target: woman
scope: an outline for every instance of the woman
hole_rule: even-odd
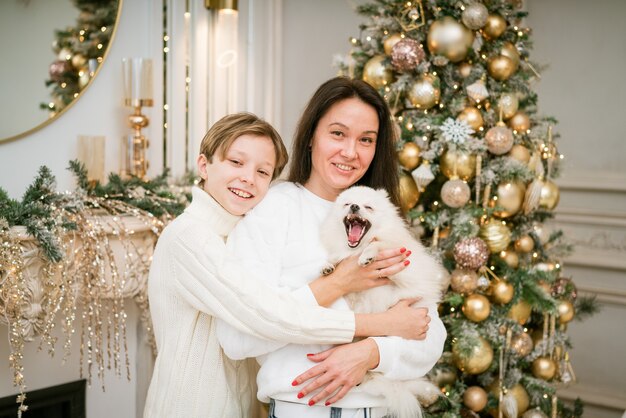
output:
[[[228,260],[224,239],[242,216],[265,197],[271,180],[279,175],[287,160],[287,154],[281,139],[271,126],[253,115],[244,113],[224,117],[210,129],[202,142],[197,164],[202,181],[193,190],[193,201],[184,213],[167,226],[159,238],[153,257],[148,281],[151,312],[158,352],[144,412],[145,418],[199,417],[219,418],[247,416],[248,389],[245,379],[237,379],[245,372],[244,365],[233,362],[223,356],[215,334],[215,317],[219,317],[237,329],[258,336],[286,342],[305,343],[317,342],[338,343],[351,341],[354,335],[404,335],[410,338],[418,338],[419,326],[411,322],[421,320],[405,302],[378,316],[356,316],[348,312],[335,312],[317,307],[302,306],[295,294],[277,292],[238,268],[239,260]],[[347,262],[342,272],[323,284],[334,283],[338,288],[369,287],[383,284],[374,280],[360,280]],[[397,260],[405,257],[390,251],[379,266],[391,272],[403,267]]]
[[[319,238],[319,227],[339,193],[354,184],[386,189],[394,204],[398,204],[398,183],[394,138],[389,111],[384,101],[374,89],[363,81],[338,77],[325,82],[311,98],[302,116],[295,134],[289,180],[272,188],[265,199],[241,221],[229,237],[229,246],[235,253],[247,255],[241,262],[262,279],[278,288],[291,289],[297,288],[317,277],[326,261],[326,255]],[[261,366],[257,379],[259,400],[271,403],[270,418],[309,417],[356,416],[384,415],[384,400],[364,393],[352,387],[361,381],[368,370],[379,372],[390,378],[405,379],[422,376],[429,371],[441,355],[446,335],[445,329],[437,315],[436,306],[430,306],[430,330],[425,341],[410,341],[399,338],[371,338],[325,351],[328,347],[316,345],[296,345],[265,341],[246,335],[218,321],[218,338],[227,356],[237,359],[256,356]],[[343,299],[314,292],[315,284],[310,284],[313,293],[307,302],[344,310],[349,309]],[[311,360],[320,364],[312,368]],[[262,240],[266,243],[262,247],[257,243]],[[324,406],[316,405],[324,400]]]

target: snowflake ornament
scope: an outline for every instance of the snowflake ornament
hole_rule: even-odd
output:
[[[471,138],[474,131],[465,120],[458,120],[451,118],[447,118],[444,122],[440,127],[441,132],[445,140],[457,144],[462,144]]]

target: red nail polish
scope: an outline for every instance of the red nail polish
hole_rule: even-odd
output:
[[[329,406],[330,404],[330,402],[325,402],[325,406]]]
[[[408,257],[410,256],[412,252],[410,250],[406,252],[405,256]]]
[[[298,384],[297,380],[295,380],[292,382],[292,386],[297,386]]]
[[[315,403],[315,401],[311,400],[310,400],[308,404],[309,406],[313,406]]]
[[[411,263],[410,262],[409,260],[405,260],[404,263],[405,266],[407,266]]]
[[[307,357],[311,357],[315,355],[316,354],[309,353],[308,352]]]
[[[407,249],[403,247],[400,249],[400,253],[404,253],[406,250]]]
[[[304,397],[304,393],[303,395],[301,392],[297,394],[298,399],[300,399]]]

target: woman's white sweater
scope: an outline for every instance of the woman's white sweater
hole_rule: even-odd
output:
[[[228,359],[223,353],[218,343],[215,331],[215,317],[219,318],[241,331],[260,338],[297,343],[344,343],[352,340],[354,332],[354,314],[304,305],[290,292],[278,292],[240,269],[237,258],[246,256],[227,257],[225,238],[240,218],[229,213],[200,188],[194,188],[192,202],[185,212],[167,226],[158,240],[149,274],[149,299],[158,353],[144,412],[144,418],[198,418],[249,417],[251,387],[246,364]]]
[[[254,271],[260,280],[273,285],[277,291],[296,289],[305,304],[316,305],[316,300],[307,284],[318,277],[329,259],[320,239],[320,228],[333,203],[320,198],[302,186],[292,183],[283,183],[271,188],[266,198],[241,221],[229,237],[228,248],[233,252],[246,255],[242,261],[247,270]],[[271,398],[291,402],[308,403],[309,397],[298,399],[297,394],[304,384],[294,388],[291,383],[297,376],[316,364],[307,359],[306,354],[319,352],[331,347],[319,344],[288,344],[278,341],[269,342],[241,332],[221,321],[217,321],[217,334],[226,354],[235,359],[256,357],[261,366],[257,379],[259,399],[266,402]],[[374,337],[379,349],[380,359],[378,367],[373,370],[393,379],[405,380],[424,376],[434,365],[441,356],[446,336],[446,330],[437,313],[437,306],[427,305],[431,319],[427,339],[420,341],[411,341],[396,337]],[[332,406],[352,408],[385,406],[384,399],[363,393],[358,386]],[[350,309],[346,301],[342,297],[330,307],[346,311]],[[305,293],[302,289],[308,289],[308,299]]]

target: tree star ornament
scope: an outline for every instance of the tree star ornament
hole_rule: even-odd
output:
[[[451,118],[447,118],[444,122],[440,127],[442,135],[446,141],[451,142],[458,145],[463,144],[472,137],[474,130],[470,126],[465,120],[460,120]]]

